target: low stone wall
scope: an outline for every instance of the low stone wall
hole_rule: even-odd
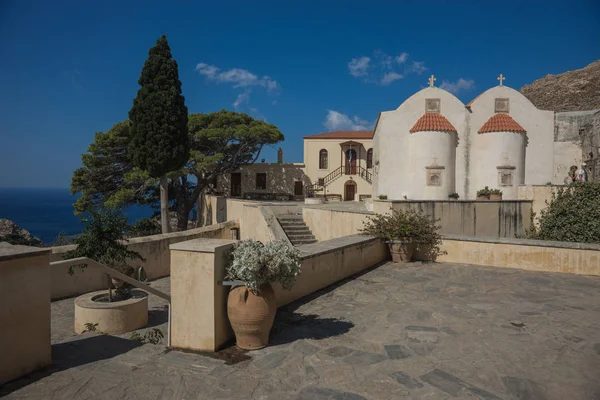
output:
[[[537,271],[569,273],[587,275],[600,275],[600,244],[592,244],[502,238],[491,239],[476,237],[469,237],[453,235],[444,235],[442,250],[448,254],[438,256],[438,261],[444,262],[514,268]]]
[[[226,255],[233,244],[231,240],[192,240],[171,246],[172,269],[171,282],[172,304],[172,347],[200,351],[214,351],[233,338],[226,311],[228,288],[218,283],[225,277]],[[295,286],[291,291],[287,291],[275,284],[274,288],[279,307],[308,295],[379,263],[387,259],[388,253],[386,246],[379,239],[356,235],[303,246],[302,250],[302,269]]]
[[[275,202],[257,201],[234,198],[229,198],[224,196],[210,195],[205,195],[203,203],[204,204],[202,214],[203,220],[206,226],[222,222],[235,220],[240,221],[244,212],[244,206],[261,206],[270,207],[273,213],[277,215],[295,214],[299,212],[302,203],[294,201],[284,202]]]
[[[373,200],[374,213],[387,213],[390,209],[399,210],[414,209],[440,219],[441,233],[447,234],[470,235],[480,237],[506,237],[510,238],[524,234],[525,230],[530,226],[532,205],[531,201],[471,201],[467,200],[447,201],[408,201]]]
[[[180,232],[169,233],[129,239],[128,248],[141,254],[145,261],[136,260],[131,262],[131,266],[143,266],[149,280],[153,280],[170,275],[170,259],[169,246],[172,244],[193,239],[200,238],[232,239],[232,228],[238,228],[239,224],[235,220],[209,226]],[[86,268],[82,270],[76,270],[73,276],[68,275],[68,266],[50,266],[51,299],[68,297],[102,289],[107,286],[107,279],[105,274],[93,268]],[[75,248],[75,245],[51,247],[52,252],[50,258],[50,262],[62,260],[65,253],[69,250]]]
[[[351,235],[356,235],[363,226],[370,213],[363,213],[343,211],[338,211],[306,207],[301,210],[304,221],[318,241],[324,241]]]
[[[1,243],[0,248],[0,385],[50,364],[51,360],[50,329],[51,325],[50,300],[50,285],[48,277],[49,259],[50,250],[20,246],[11,246]]]

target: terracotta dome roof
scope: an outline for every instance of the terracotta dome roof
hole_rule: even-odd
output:
[[[526,133],[526,130],[511,117],[511,115],[498,113],[489,118],[487,122],[482,126],[478,132],[479,133],[506,131],[522,133]]]
[[[420,117],[410,130],[409,132],[412,133],[420,131],[442,131],[457,132],[456,128],[446,119],[443,115],[435,113],[426,113],[421,117]]]

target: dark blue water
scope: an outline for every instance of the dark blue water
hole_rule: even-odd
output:
[[[53,244],[56,237],[60,232],[64,232],[68,235],[76,235],[83,230],[78,216],[73,215],[73,204],[78,196],[71,195],[69,189],[63,188],[50,189],[32,188],[0,188],[0,218],[6,218],[13,221],[20,227],[27,230],[33,235],[39,238],[46,244]],[[150,207],[131,206],[124,209],[124,213],[128,218],[129,224],[139,219],[150,216],[154,213]]]

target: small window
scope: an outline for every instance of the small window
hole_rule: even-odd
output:
[[[328,154],[327,150],[323,149],[321,149],[319,155],[319,169],[328,169]]]
[[[373,164],[372,165],[373,154],[373,150],[371,147],[367,152],[367,161],[366,159],[367,169],[368,169],[372,168]]]
[[[256,189],[259,190],[265,190],[267,185],[267,178],[266,173],[257,173],[256,176]]]

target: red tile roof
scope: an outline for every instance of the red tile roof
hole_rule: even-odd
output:
[[[427,113],[420,117],[410,130],[409,132],[412,133],[420,131],[442,131],[457,132],[456,128],[446,119],[443,115],[435,113]]]
[[[340,131],[328,132],[314,135],[304,136],[304,139],[373,139],[374,131],[368,131]]]
[[[502,131],[506,131],[522,133],[526,133],[526,130],[519,124],[508,114],[498,113],[489,118],[487,122],[479,129],[478,133],[497,132]]]

